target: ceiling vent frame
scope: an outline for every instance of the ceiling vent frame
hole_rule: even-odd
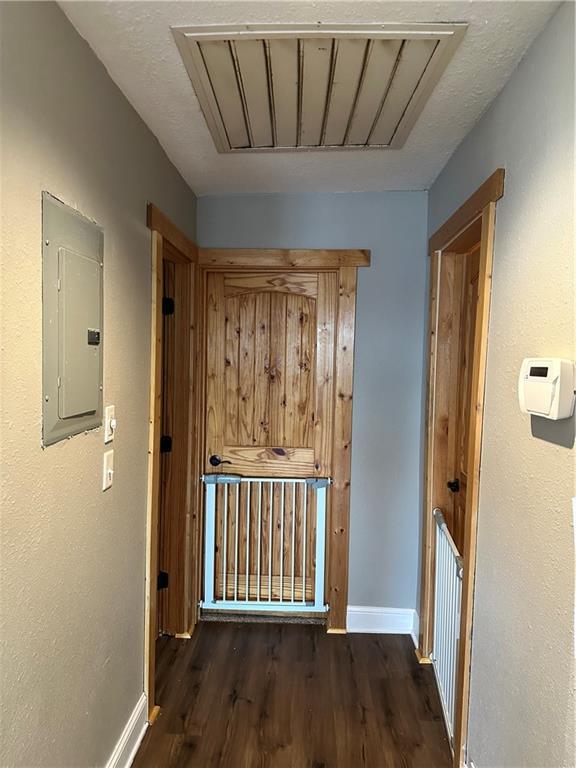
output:
[[[464,36],[469,25],[465,22],[346,24],[318,24],[267,24],[180,26],[171,28],[175,40],[218,152],[231,154],[262,152],[293,152],[389,149],[398,149],[402,147]],[[321,142],[326,135],[328,116],[332,108],[332,94],[339,41],[366,41],[365,56],[347,123],[343,142],[302,144],[304,61],[305,41],[331,40],[331,46],[328,81],[322,116]],[[297,99],[297,140],[289,144],[277,142],[277,111],[271,66],[270,41],[297,40],[298,60]],[[262,41],[266,67],[270,129],[273,143],[267,146],[255,145],[245,89],[235,44],[242,41]],[[435,44],[387,143],[369,143],[389,94],[393,92],[394,81],[406,44],[421,41]],[[370,56],[376,41],[394,41],[398,51],[388,79],[384,85],[380,104],[365,143],[346,143],[356,113]],[[238,91],[236,100],[241,106],[248,146],[237,146],[231,141],[211,79],[201,45],[214,42],[228,44],[232,66],[228,75],[233,72]]]

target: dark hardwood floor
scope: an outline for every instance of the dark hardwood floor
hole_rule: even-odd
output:
[[[447,768],[452,763],[431,666],[417,664],[411,639],[407,636],[379,635],[327,635],[324,628],[315,625],[227,623],[202,622],[191,640],[160,639],[157,669],[157,703],[162,707],[155,724],[149,728],[133,764],[134,768],[205,768],[221,766],[232,768]]]

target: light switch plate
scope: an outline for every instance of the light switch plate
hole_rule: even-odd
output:
[[[105,408],[104,429],[104,442],[109,443],[113,441],[116,427],[115,410],[115,405],[110,405]]]
[[[102,491],[104,491],[110,488],[113,484],[114,466],[114,451],[112,450],[104,452],[103,461]]]

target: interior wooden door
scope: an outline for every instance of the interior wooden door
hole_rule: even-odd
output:
[[[335,343],[338,304],[338,272],[227,272],[207,273],[206,314],[206,473],[229,473],[268,481],[218,487],[216,493],[215,599],[223,600],[307,602],[313,600],[316,581],[316,569],[325,565],[314,560],[317,532],[316,497],[314,490],[300,479],[331,477],[333,440]]]
[[[452,394],[456,408],[455,439],[455,450],[453,466],[450,471],[451,476],[448,481],[449,487],[453,494],[452,536],[460,553],[464,554],[464,537],[466,514],[466,502],[469,472],[469,428],[472,397],[472,369],[478,296],[480,242],[467,253],[460,256],[462,287],[460,293],[460,331],[459,336],[457,388]]]
[[[159,521],[158,530],[158,633],[176,634],[187,631],[185,593],[186,569],[186,520],[188,511],[190,474],[189,463],[190,421],[191,417],[190,400],[191,363],[190,358],[191,332],[191,266],[182,254],[165,239],[163,245],[162,272],[162,334],[163,338],[161,368],[162,382],[160,456]]]
[[[209,272],[207,282],[206,423],[206,472],[214,472],[221,459],[221,471],[260,477],[329,477],[331,472],[335,346],[338,286],[336,272],[262,272]]]

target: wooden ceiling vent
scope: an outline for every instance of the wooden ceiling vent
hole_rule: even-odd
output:
[[[321,25],[213,26],[172,28],[173,33],[217,148],[221,152],[270,151],[367,148],[400,148],[404,142],[466,30],[466,23],[435,23],[431,24]]]

